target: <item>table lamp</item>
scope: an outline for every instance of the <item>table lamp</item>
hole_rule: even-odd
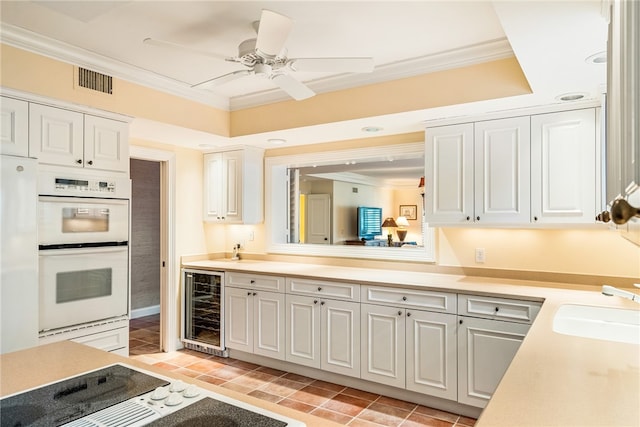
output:
[[[409,225],[407,218],[403,216],[399,216],[395,221],[397,228],[396,232],[400,241],[400,242],[404,242],[404,240],[406,237]]]
[[[393,230],[392,229],[397,227],[397,225],[395,221],[392,217],[388,217],[383,222],[381,227],[387,229],[387,236],[388,246],[392,246],[392,234]]]

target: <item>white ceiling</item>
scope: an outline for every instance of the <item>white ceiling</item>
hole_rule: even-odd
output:
[[[583,92],[587,99],[597,99],[605,81],[605,66],[589,64],[584,58],[606,49],[606,23],[601,13],[601,0],[587,1],[347,1],[4,1],[0,2],[2,42],[222,108],[231,110],[288,99],[286,95],[269,81],[253,77],[246,77],[211,90],[193,89],[192,85],[219,75],[242,69],[241,65],[189,51],[143,44],[147,36],[222,56],[236,56],[239,42],[256,36],[251,23],[259,19],[262,9],[269,9],[293,18],[294,27],[286,44],[289,57],[332,57],[369,56],[374,58],[375,70],[369,74],[332,75],[327,73],[294,73],[296,77],[318,93],[414,75],[514,55],[518,59],[534,92],[530,95],[467,105],[411,112],[229,139],[140,119],[133,120],[131,136],[199,148],[203,145],[249,144],[267,147],[267,138],[286,138],[289,145],[367,137],[360,130],[363,126],[380,125],[384,130],[374,136],[422,130],[425,121],[454,116],[558,102],[556,96],[570,92]]]

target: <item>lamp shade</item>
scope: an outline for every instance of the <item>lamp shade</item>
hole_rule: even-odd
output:
[[[383,229],[384,228],[397,227],[397,225],[395,221],[392,217],[387,217],[382,224]]]
[[[402,228],[409,227],[410,223],[409,225],[407,218],[403,216],[400,216],[395,220],[397,227]]]

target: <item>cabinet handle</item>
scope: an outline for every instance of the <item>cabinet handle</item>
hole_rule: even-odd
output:
[[[404,295],[402,298],[403,301],[406,301],[407,299],[406,295],[405,297]]]
[[[467,216],[466,219],[468,221],[470,221],[470,216]]]
[[[476,219],[478,222],[480,220],[480,216],[477,216]]]
[[[251,292],[247,292],[247,295],[250,296],[251,296],[252,293]]]
[[[463,320],[461,318],[459,321],[459,324],[463,324]]]
[[[399,316],[402,315],[402,311],[398,311],[398,314]]]
[[[313,303],[316,304],[318,303],[318,300],[314,300]]]
[[[317,290],[320,291],[322,290],[322,287],[318,287]]]
[[[255,296],[258,294],[255,292],[254,291],[252,295]]]
[[[323,305],[326,303],[323,301],[319,304]]]
[[[411,315],[411,313],[409,312],[407,312],[407,317],[410,317]]]
[[[253,280],[250,280],[250,283],[253,284],[255,283],[255,280],[251,279]]]
[[[82,164],[82,160],[81,159],[77,159],[76,162],[78,164]]]
[[[499,311],[499,307],[495,307],[495,312],[498,312]]]
[[[93,161],[91,160],[90,160],[86,163],[89,165],[93,165]]]
[[[538,221],[538,217],[536,216],[534,216],[534,221]]]

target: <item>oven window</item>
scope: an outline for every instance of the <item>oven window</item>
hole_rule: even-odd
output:
[[[61,272],[56,274],[56,303],[63,303],[90,299],[100,297],[110,296],[112,293],[112,268],[97,269],[67,272]]]
[[[67,207],[62,209],[62,233],[106,232],[109,230],[109,208],[73,208]]]

